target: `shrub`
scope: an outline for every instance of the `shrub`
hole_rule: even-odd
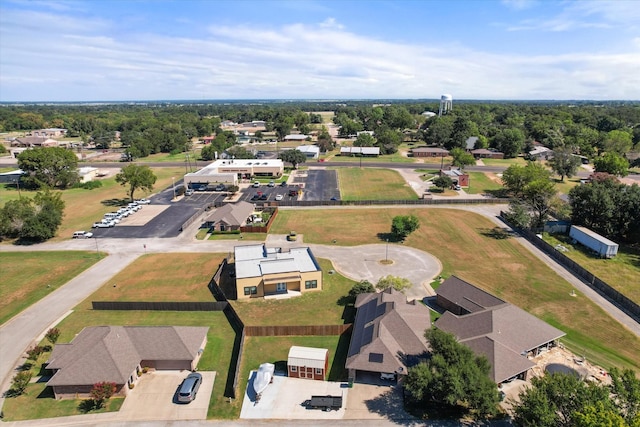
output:
[[[100,181],[87,181],[89,182],[80,183],[76,183],[73,188],[81,188],[85,189],[90,190],[102,187],[102,182]]]
[[[101,382],[93,385],[93,387],[90,393],[91,395],[96,409],[103,408],[105,400],[106,400],[112,397],[115,392],[117,388],[116,384],[112,382]]]
[[[12,378],[11,394],[15,396],[19,396],[19,395],[23,394],[30,381],[32,377],[32,373],[29,371],[20,371]]]
[[[57,341],[60,335],[60,330],[57,328],[50,328],[47,332],[45,336],[45,337],[51,344],[55,344]]]
[[[29,360],[33,360],[33,361],[37,360],[40,355],[44,352],[44,348],[41,346],[35,346],[27,350],[27,359]]]
[[[349,296],[355,298],[360,294],[365,293],[370,293],[375,292],[375,288],[374,288],[373,284],[366,280],[363,280],[359,282],[353,285],[353,286],[349,291]]]

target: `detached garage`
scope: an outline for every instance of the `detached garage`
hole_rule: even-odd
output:
[[[291,346],[288,356],[288,376],[295,378],[303,378],[317,380],[325,380],[328,367],[328,349],[295,346]]]

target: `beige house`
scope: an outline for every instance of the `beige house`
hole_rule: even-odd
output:
[[[254,205],[248,202],[243,201],[239,201],[234,203],[228,203],[214,210],[212,214],[207,217],[204,222],[204,225],[211,230],[216,231],[224,231],[239,230],[242,226],[246,225],[250,215],[254,212]]]
[[[261,297],[282,294],[290,294],[295,295],[307,292],[322,290],[322,271],[309,247],[291,248],[285,251],[281,248],[267,248],[265,244],[238,246],[234,249],[235,263],[236,285],[238,299]]]
[[[56,399],[71,398],[90,398],[90,392],[94,384],[101,382],[112,382],[116,384],[116,395],[126,395],[132,385],[136,383],[140,372],[145,367],[158,370],[194,370],[206,345],[208,327],[161,326],[157,327],[115,326],[99,326],[85,328],[69,343],[55,345],[47,364],[46,368],[53,371],[53,375],[47,383],[53,390]]]

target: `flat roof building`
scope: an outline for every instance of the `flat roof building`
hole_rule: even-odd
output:
[[[281,159],[220,159],[213,162],[201,169],[195,172],[186,174],[184,177],[185,186],[207,185],[220,183],[230,185],[237,185],[239,179],[250,179],[255,176],[272,177],[280,177],[284,171],[284,165]]]

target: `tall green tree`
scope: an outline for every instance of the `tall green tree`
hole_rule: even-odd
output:
[[[287,150],[282,152],[279,157],[283,162],[287,162],[292,164],[293,169],[297,169],[298,164],[305,163],[307,158],[305,154],[296,149],[292,150]]]
[[[603,143],[604,150],[607,152],[613,152],[618,154],[622,156],[631,150],[633,146],[633,137],[631,132],[624,130],[612,130],[606,134]]]
[[[465,166],[475,164],[475,159],[472,154],[468,153],[463,148],[456,147],[449,151],[452,158],[452,165],[461,168],[459,169],[464,169]]]
[[[570,178],[575,175],[581,163],[580,158],[573,154],[573,149],[568,146],[563,146],[555,148],[553,157],[548,163],[554,172],[561,176],[561,181],[564,181],[564,177],[566,176]]]
[[[452,335],[433,327],[425,332],[425,336],[431,348],[431,355],[427,360],[409,369],[404,383],[405,389],[414,401],[424,404],[436,402],[456,409],[467,408],[473,418],[479,419],[496,413],[499,399],[496,384],[489,378],[490,366],[486,358],[477,356],[466,346],[457,342],[456,338]]]
[[[531,219],[530,226],[535,227],[539,227],[543,225],[546,220],[557,192],[555,185],[551,180],[551,175],[550,171],[540,164],[533,162],[529,162],[526,166],[512,165],[504,171],[502,179],[506,189],[513,195],[514,199],[511,203],[512,211],[511,213],[515,213],[517,209],[525,208],[529,213]]]
[[[153,172],[148,166],[132,164],[122,168],[121,172],[116,175],[115,180],[123,186],[128,186],[127,193],[132,202],[134,199],[134,193],[138,190],[142,190],[151,191],[157,179],[156,175]]]
[[[375,145],[376,141],[374,137],[371,134],[367,133],[361,133],[361,134],[357,136],[356,140],[353,142],[353,146],[358,147],[371,147]]]
[[[628,175],[629,163],[627,159],[618,154],[614,152],[609,152],[601,156],[594,159],[594,168],[596,172],[605,172],[614,175],[623,177]]]
[[[525,141],[525,135],[519,128],[507,128],[498,132],[491,141],[491,146],[504,153],[505,158],[515,158],[520,152],[521,154]]]
[[[404,239],[410,234],[418,229],[420,225],[419,219],[414,215],[400,215],[396,216],[392,219],[391,232],[399,238]]]
[[[65,189],[76,183],[79,179],[77,167],[78,161],[74,153],[70,150],[60,147],[48,147],[46,148],[37,148],[23,151],[18,157],[18,167],[26,173],[21,180],[27,187],[38,188],[44,187]]]

